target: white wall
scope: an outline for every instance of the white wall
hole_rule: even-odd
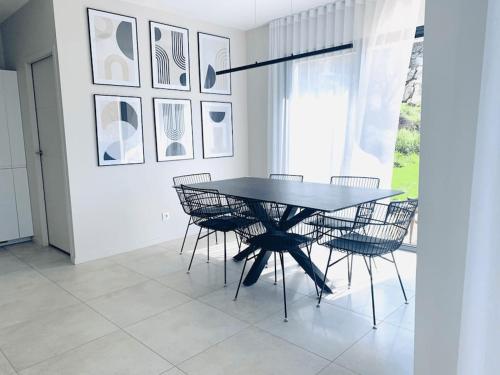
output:
[[[247,89],[249,135],[250,169],[250,175],[258,177],[266,177],[268,174],[268,132],[269,125],[268,107],[269,103],[268,96],[268,78],[269,70],[267,66],[247,71],[248,80]],[[267,25],[247,31],[246,35],[247,47],[247,59],[248,63],[268,60],[269,52],[269,30]]]
[[[420,176],[420,193],[416,311],[415,374],[457,374],[464,288],[467,255],[478,256],[487,249],[480,249],[480,242],[469,244],[472,220],[471,213],[475,211],[472,187],[477,150],[475,141],[478,134],[478,119],[481,114],[480,98],[485,36],[485,29],[488,0],[477,1],[472,4],[466,0],[436,0],[427,2],[425,31]],[[479,191],[488,191],[493,186],[498,186],[491,179],[485,178]],[[498,128],[498,117],[486,125]],[[482,163],[495,156],[489,151]],[[474,231],[481,231],[487,228],[474,227]],[[498,107],[498,94],[493,99]],[[498,157],[494,162],[498,171]],[[498,64],[494,62],[494,69],[498,70]],[[481,374],[474,369],[473,373]]]
[[[244,32],[225,28],[185,18],[181,16],[115,0],[54,0],[54,7],[68,164],[76,263],[82,262],[143,247],[182,236],[188,218],[182,213],[175,191],[171,188],[173,175],[209,171],[217,179],[249,175],[248,145],[246,73],[234,74],[232,78],[232,96],[225,96],[200,94],[198,79],[197,32],[202,31],[231,37],[232,66],[246,63],[246,41]],[[138,22],[138,34],[141,80],[141,88],[97,86],[92,84],[86,6],[136,17]],[[97,167],[96,136],[94,115],[93,94],[142,96],[143,110],[145,154],[146,163],[142,165]],[[190,28],[191,92],[183,92],[151,89],[149,20]],[[156,163],[152,97],[179,98],[188,98],[192,99],[195,154],[195,160]],[[200,100],[229,101],[233,102],[235,157],[229,158],[202,160]],[[170,212],[171,218],[166,224],[161,220],[161,212]]]
[[[4,54],[3,42],[1,30],[1,24],[0,26],[0,69],[5,69],[5,65]]]
[[[31,75],[28,69],[28,64],[39,58],[43,57],[52,51],[56,43],[52,0],[32,0],[0,25],[0,30],[3,42],[5,69],[16,70],[18,73],[18,77],[25,147],[34,231],[34,240],[43,244],[47,244],[47,238],[43,200],[42,180],[39,160],[35,153],[37,149],[36,125],[34,117],[34,109],[31,88]]]

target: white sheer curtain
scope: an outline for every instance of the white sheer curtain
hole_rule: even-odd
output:
[[[303,173],[308,180],[327,181],[329,176],[337,174],[379,176],[385,186],[390,185],[399,111],[418,16],[422,0],[339,0],[327,5],[270,22],[270,57],[273,58],[354,42],[354,50],[309,58],[272,66],[269,73],[270,127],[268,150],[270,171],[275,172]]]

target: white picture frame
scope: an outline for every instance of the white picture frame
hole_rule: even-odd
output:
[[[231,68],[230,43],[229,38],[201,32],[198,33],[199,76],[200,92],[208,94],[231,95],[231,74],[217,75],[215,72]]]
[[[233,157],[234,155],[233,126],[232,103],[228,102],[202,101],[201,104],[202,129],[203,157],[206,159],[210,158]]]

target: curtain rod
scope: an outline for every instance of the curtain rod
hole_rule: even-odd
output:
[[[352,43],[342,45],[309,52],[293,55],[288,56],[280,58],[259,62],[225,70],[217,71],[215,75],[222,75],[260,67],[284,62],[307,57],[323,54],[354,48]],[[416,27],[415,38],[420,38],[424,36],[424,25]]]
[[[353,48],[353,43],[342,45],[309,52],[293,55],[288,56],[256,63],[242,66],[225,70],[217,71],[215,75],[221,75],[251,69],[274,64],[280,63],[288,61],[307,57],[339,51]]]

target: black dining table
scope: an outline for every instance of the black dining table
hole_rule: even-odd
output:
[[[392,197],[404,193],[396,190],[346,187],[322,183],[300,182],[248,177],[244,177],[187,185],[196,188],[217,190],[221,195],[235,197],[240,199],[265,203],[275,203],[285,207],[281,219],[270,221],[256,213],[257,216],[267,230],[271,231],[287,231],[299,223],[311,217],[318,212],[333,212]],[[271,252],[249,246],[232,258],[236,261],[244,260],[250,254],[260,250],[244,281],[244,285],[248,286],[254,284],[260,276],[269,259]],[[331,289],[323,283],[324,275],[299,247],[288,249],[289,253],[309,276],[316,282],[319,288],[324,288],[324,292],[331,293]]]

